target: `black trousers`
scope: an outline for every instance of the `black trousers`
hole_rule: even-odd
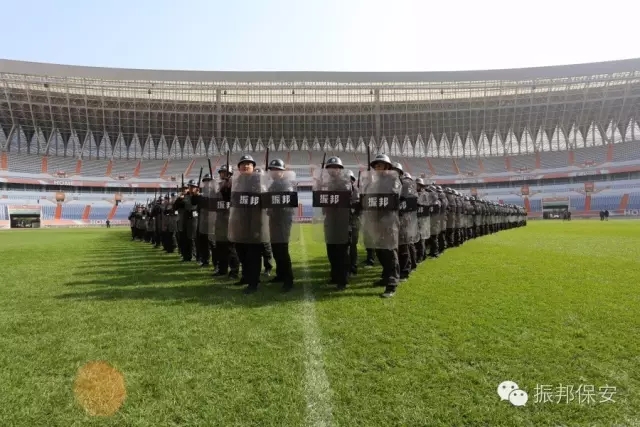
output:
[[[330,273],[331,281],[339,285],[345,285],[348,283],[349,267],[349,262],[350,262],[348,254],[349,248],[349,243],[342,244],[326,244],[328,258],[330,266]]]
[[[438,249],[440,253],[443,253],[445,249],[446,251],[447,246],[446,231],[444,231],[440,233],[438,237]]]
[[[181,252],[183,260],[187,261],[191,261],[193,257],[195,250],[195,239],[192,238],[190,234],[185,231],[180,232],[181,248]]]
[[[398,256],[399,270],[400,278],[404,279],[409,277],[411,270],[411,257],[410,253],[409,244],[402,244],[404,245],[399,245],[398,250]]]
[[[367,248],[366,251],[367,256],[366,257],[366,262],[369,263],[373,263],[375,259],[375,255],[376,251],[373,249]]]
[[[175,232],[173,231],[165,231],[163,235],[164,249],[169,253],[173,253],[178,245],[177,244],[177,237]]]
[[[292,264],[289,249],[289,243],[272,243],[271,246],[273,255],[276,265],[276,278],[281,279],[285,285],[289,285],[293,284],[294,277],[293,276]]]
[[[358,253],[359,231],[359,227],[353,227],[350,236],[349,256],[350,262],[350,270],[353,272],[357,272]]]
[[[428,239],[427,243],[429,246],[429,256],[434,257],[440,256],[439,255],[440,251],[439,250],[439,234],[432,234],[430,238]]]
[[[132,240],[136,238],[136,231],[135,227],[131,227],[131,230]]]
[[[216,255],[215,257],[218,264],[218,272],[225,274],[229,271],[235,273],[237,273],[239,269],[239,260],[235,244],[227,241],[216,241],[215,250]]]
[[[271,261],[273,258],[273,254],[272,247],[271,243],[263,243],[262,257],[263,265],[265,271],[271,271],[273,268]]]
[[[264,249],[264,245],[260,243],[258,244],[246,244],[236,243],[235,246],[242,268],[242,276],[244,280],[250,288],[257,288],[260,280],[260,275],[262,255]]]
[[[392,250],[384,249],[376,249],[376,256],[382,266],[382,272],[381,277],[384,284],[388,287],[394,288],[397,286],[400,276],[400,270],[399,266],[398,253],[396,249]]]
[[[416,254],[416,260],[418,263],[423,261],[426,257],[426,239],[421,239],[415,244]]]
[[[209,234],[198,233],[196,240],[196,244],[198,248],[198,260],[204,264],[209,264],[212,259],[215,266],[215,243]]]

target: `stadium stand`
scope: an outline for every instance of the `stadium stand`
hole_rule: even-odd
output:
[[[514,156],[510,158],[511,169],[516,171],[520,170],[525,171],[532,170],[536,169],[536,155],[521,155],[519,156]]]
[[[139,176],[140,179],[148,178],[151,179],[159,179],[165,164],[165,160],[142,160],[141,165]]]
[[[640,160],[640,141],[634,141],[630,142],[622,143],[614,145],[614,149],[612,158],[612,162],[617,162],[624,163],[632,161]]]
[[[640,191],[635,191],[637,192],[633,192],[629,193],[629,198],[627,208],[630,209],[640,209]]]
[[[483,159],[484,169],[485,173],[502,173],[507,171],[505,162],[503,157],[488,157]]]
[[[84,204],[72,204],[68,203],[62,205],[62,219],[77,220],[82,220],[84,209],[86,205]]]
[[[272,158],[282,158],[300,179],[309,179],[312,167],[318,168],[324,155],[338,155],[353,173],[366,166],[365,144],[371,147],[371,155],[381,152],[389,154],[415,176],[423,174],[433,181],[472,182],[468,177],[478,177],[478,194],[508,203],[524,204],[519,179],[530,181],[528,202],[532,212],[541,212],[544,197],[568,197],[572,210],[637,208],[640,201],[640,169],[621,170],[615,181],[597,181],[588,203],[585,193],[585,167],[631,165],[640,167],[640,119],[637,109],[620,107],[640,104],[640,83],[636,81],[640,61],[633,60],[536,70],[483,71],[483,94],[476,93],[477,80],[438,81],[436,88],[430,75],[411,83],[416,90],[395,83],[393,73],[383,85],[346,81],[334,86],[329,73],[320,80],[310,75],[279,73],[273,82],[262,81],[260,91],[270,91],[271,102],[252,102],[252,95],[228,94],[190,77],[190,91],[215,102],[198,106],[200,98],[183,93],[180,81],[168,80],[151,70],[143,81],[155,81],[153,92],[117,91],[110,95],[92,96],[106,85],[126,86],[140,77],[128,70],[98,69],[78,68],[77,93],[69,90],[66,76],[76,68],[2,60],[1,83],[10,90],[0,93],[0,139],[2,188],[22,186],[14,178],[39,178],[40,184],[28,184],[34,191],[5,191],[0,202],[3,210],[10,203],[41,204],[44,218],[56,217],[55,188],[59,183],[61,191],[73,184],[48,181],[51,177],[90,181],[97,188],[87,194],[88,187],[66,191],[66,201],[58,212],[62,219],[101,219],[114,212],[113,219],[126,219],[134,201],[145,202],[154,192],[133,194],[146,184],[177,183],[184,172],[186,179],[197,179],[201,167],[208,171],[207,155],[216,169],[225,161],[224,154],[230,148],[232,166],[245,150],[251,152],[259,166],[263,168],[267,146]],[[308,107],[303,114],[296,114],[295,98],[279,98],[282,80],[300,86],[300,98]],[[496,102],[491,115],[478,116],[477,110],[457,107],[485,96],[487,102]],[[23,111],[33,99],[50,100],[49,109],[32,109],[30,114],[9,115],[8,111]],[[587,82],[595,79],[603,84],[598,101],[589,99]],[[113,212],[114,189],[105,186],[131,189]],[[312,213],[310,193],[300,193],[305,215]],[[164,104],[156,115],[140,114],[155,102]],[[184,129],[176,123],[176,115],[184,115],[185,122],[202,124]],[[532,175],[550,172],[565,172],[546,181]],[[123,114],[104,116],[103,109],[127,108]],[[42,182],[48,182],[48,192],[35,191]],[[513,97],[503,91],[505,84],[515,88]],[[92,138],[83,138],[85,128],[93,132]],[[500,100],[491,99],[490,92],[500,93]],[[532,115],[532,105],[545,113]],[[407,100],[411,101],[411,113],[407,113]],[[533,76],[523,82],[522,73]],[[81,174],[75,174],[81,158]],[[599,170],[598,180],[607,172]],[[561,78],[565,70],[572,75]]]
[[[1,205],[0,203],[0,220],[4,221],[9,219],[9,217],[6,205]]]
[[[42,206],[41,209],[41,219],[46,220],[53,220],[55,215],[56,207],[57,206]]]
[[[539,152],[540,160],[540,169],[561,169],[569,167],[568,160],[567,151],[561,152]]]
[[[612,195],[592,195],[591,200],[591,210],[613,210],[618,208],[622,199],[622,194]]]
[[[606,162],[607,150],[607,146],[598,146],[594,147],[589,147],[581,149],[574,150],[574,165],[579,166],[592,166],[599,165]]]
[[[47,156],[48,174],[53,175],[60,173],[66,174],[67,178],[75,175],[76,168],[77,158],[68,157],[52,156]]]
[[[21,154],[13,152],[14,153],[8,153],[8,170],[12,172],[29,174],[33,174],[37,175],[41,173],[42,164],[41,157],[36,155]]]
[[[91,209],[88,220],[106,220],[112,208],[111,206],[97,206],[93,205]]]

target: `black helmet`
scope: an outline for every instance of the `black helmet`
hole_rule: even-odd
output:
[[[207,182],[212,180],[211,175],[209,174],[205,174],[202,179],[202,182]]]
[[[197,187],[197,186],[196,182],[192,179],[190,180],[189,180],[187,185],[189,186],[187,187]]]
[[[401,163],[399,162],[393,162],[392,165],[393,170],[397,171],[400,176],[401,174],[401,177],[404,173],[403,167]]]
[[[255,168],[256,164],[256,163],[251,155],[243,155],[239,160],[237,165],[238,167],[243,163],[252,163]]]
[[[476,200],[475,196],[470,196],[469,199],[471,202],[475,202]]]
[[[444,190],[445,193],[448,194],[454,194],[453,190],[449,187],[446,187]]]
[[[226,164],[224,165],[223,165],[218,169],[218,173],[225,172],[229,173],[231,176],[233,173],[233,169],[231,165],[227,166]]]
[[[370,162],[370,167],[374,168],[376,163],[383,163],[389,166],[393,167],[393,165],[390,160],[388,156],[385,154],[379,154]]]
[[[331,156],[333,157],[328,158],[325,164],[325,168],[327,168],[331,167],[343,169],[344,167],[342,162],[340,158],[335,156]]]
[[[356,177],[353,172],[354,171],[349,170],[348,169],[347,173],[352,181],[356,181]]]
[[[405,179],[413,180],[413,178],[410,173],[406,172],[405,171],[404,175],[403,175]]]
[[[464,200],[466,201],[470,201],[470,198],[468,196],[464,196]]]
[[[443,192],[443,190],[441,186],[437,185],[435,187],[436,192],[441,193]]]
[[[280,159],[274,159],[270,161],[270,162],[267,169],[270,170],[282,170],[282,171],[286,169],[284,161]]]
[[[432,185],[428,185],[426,188],[427,191],[430,192],[435,192],[436,190],[436,188]]]
[[[425,184],[423,178],[417,178],[415,181],[418,186],[425,186]]]

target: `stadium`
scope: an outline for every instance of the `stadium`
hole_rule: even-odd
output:
[[[638,216],[640,205],[640,126],[640,59],[580,65],[507,70],[441,73],[279,73],[156,71],[79,67],[1,60],[0,73],[3,89],[0,96],[0,141],[2,152],[0,178],[5,192],[1,201],[0,219],[3,228],[10,227],[10,216],[37,215],[42,226],[102,224],[107,218],[115,224],[123,223],[135,201],[143,202],[155,192],[168,192],[182,177],[195,179],[208,156],[218,165],[228,150],[234,158],[243,153],[264,152],[267,148],[297,173],[302,189],[324,152],[340,156],[349,169],[360,170],[366,166],[366,146],[374,153],[385,153],[401,160],[407,170],[428,180],[486,198],[525,206],[531,218],[541,217],[545,211],[569,210],[577,216],[597,216],[600,210],[609,210],[613,216]],[[300,216],[310,216],[310,197],[302,198]]]
[[[443,426],[640,425],[638,311],[640,215],[640,59],[510,70],[390,73],[328,72],[223,72],[116,69],[0,60],[0,365],[0,425],[23,426]],[[381,261],[364,266],[365,248],[360,241],[357,274],[352,272],[347,289],[335,289],[327,259],[326,229],[306,222],[318,209],[312,207],[312,181],[324,155],[338,156],[353,173],[367,169],[367,154],[386,153],[415,177],[485,199],[526,207],[529,219],[552,219],[567,210],[582,221],[529,221],[526,226],[478,236],[418,264],[392,298],[380,299]],[[215,169],[249,152],[262,167],[268,150],[270,159],[281,158],[297,176],[299,205],[289,244],[295,282],[287,294],[264,276],[256,293],[245,296],[233,277],[218,274],[140,241],[133,241],[126,227],[103,228],[106,221],[125,226],[135,205],[176,190],[182,179],[198,179],[201,167]],[[502,395],[505,383],[529,395],[523,404]],[[606,210],[615,221],[587,220]]]

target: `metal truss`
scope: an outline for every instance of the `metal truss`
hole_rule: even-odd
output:
[[[185,158],[215,155],[227,151],[296,150],[365,151],[367,143],[376,151],[402,156],[464,157],[513,155],[565,150],[640,139],[640,62],[633,62],[637,70],[598,72],[514,80],[366,82],[260,82],[136,80],[99,79],[88,77],[57,77],[0,71],[0,149],[33,154],[45,154],[81,158],[152,159]]]

